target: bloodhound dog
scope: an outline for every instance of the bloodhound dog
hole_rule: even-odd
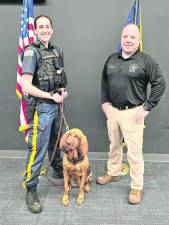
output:
[[[64,133],[61,138],[60,143],[60,149],[64,152],[63,157],[63,164],[64,186],[64,193],[62,199],[62,203],[64,206],[68,206],[69,202],[69,194],[71,187],[75,186],[80,188],[79,193],[77,198],[77,202],[78,204],[82,204],[84,202],[85,198],[84,193],[90,191],[90,186],[92,179],[92,172],[89,166],[89,161],[87,153],[88,153],[88,144],[87,139],[83,132],[80,129],[74,128]]]

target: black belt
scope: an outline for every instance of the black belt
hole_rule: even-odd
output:
[[[113,107],[119,110],[126,110],[134,108],[143,104],[141,103],[137,105],[132,105],[120,106],[116,106],[112,105]]]
[[[56,104],[56,102],[51,99],[40,98],[39,102],[43,102],[49,104]]]

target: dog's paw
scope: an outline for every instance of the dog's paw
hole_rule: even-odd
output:
[[[79,194],[77,199],[77,203],[80,205],[84,203],[85,200],[84,195],[85,194]]]
[[[69,196],[67,195],[63,195],[62,202],[63,207],[64,206],[68,206],[69,204]]]
[[[86,184],[84,188],[85,192],[90,192],[90,185],[88,184]]]

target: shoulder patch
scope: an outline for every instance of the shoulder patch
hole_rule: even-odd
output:
[[[33,56],[33,50],[27,49],[29,50],[25,50],[24,55],[25,56]]]

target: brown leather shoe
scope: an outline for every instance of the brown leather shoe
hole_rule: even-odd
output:
[[[97,176],[96,183],[99,184],[104,185],[110,183],[111,182],[115,182],[120,180],[120,176],[111,176],[107,174],[106,175],[98,177]]]
[[[139,204],[141,202],[143,195],[143,190],[131,189],[129,196],[128,201],[130,204]]]

